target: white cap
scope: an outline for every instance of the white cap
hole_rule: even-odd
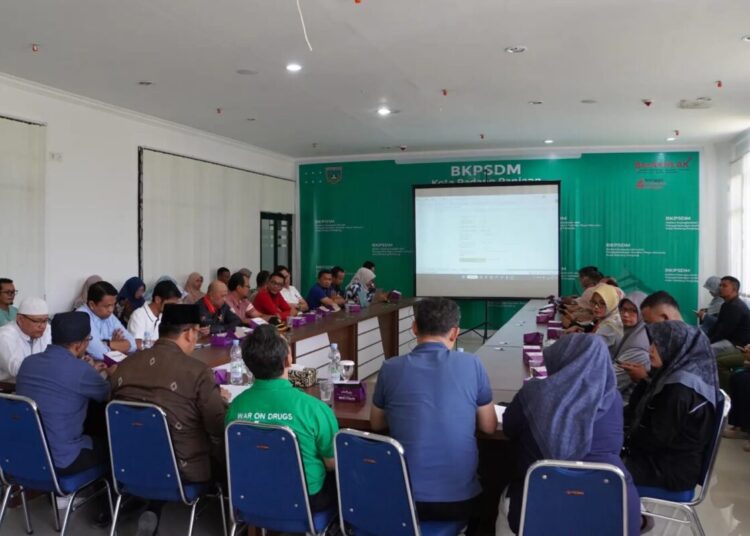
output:
[[[45,315],[49,315],[49,309],[47,303],[43,299],[34,297],[28,297],[21,302],[18,309],[18,314],[31,315],[37,315],[41,316]]]

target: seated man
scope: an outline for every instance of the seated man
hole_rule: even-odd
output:
[[[389,429],[391,435],[403,445],[408,460],[414,498],[420,520],[470,520],[470,532],[476,529],[481,486],[477,478],[478,450],[475,434],[478,430],[490,435],[496,431],[497,421],[488,376],[479,358],[472,354],[452,351],[459,333],[460,310],[454,301],[443,298],[430,298],[417,302],[414,307],[415,319],[412,328],[418,343],[411,353],[386,360],[382,365],[374,393],[371,414],[371,426],[374,431]]]
[[[337,305],[342,306],[345,304],[345,287],[343,287],[345,276],[345,270],[339,266],[335,266],[331,268],[332,282],[331,287],[333,291],[333,295],[332,298]]]
[[[333,441],[338,428],[338,424],[331,408],[320,400],[294,388],[288,380],[288,371],[292,364],[291,348],[272,326],[260,326],[243,343],[243,360],[256,379],[253,387],[240,394],[231,404],[226,417],[226,424],[238,420],[288,426],[294,431],[298,440],[307,483],[311,509],[316,512],[336,504],[335,466]],[[262,414],[270,418],[258,418]]]
[[[225,284],[227,284],[230,278],[231,274],[230,270],[228,268],[224,267],[220,267],[217,271],[217,279],[215,279],[222,282]]]
[[[284,283],[284,275],[279,272],[274,272],[270,277],[266,285],[259,290],[253,302],[254,307],[263,314],[277,316],[284,322],[289,316],[293,316],[297,314],[297,310],[286,302],[281,293]]]
[[[153,291],[151,302],[135,310],[131,315],[128,324],[128,330],[135,340],[138,351],[143,348],[143,344],[146,334],[149,334],[152,341],[158,339],[158,330],[161,320],[161,316],[164,306],[171,303],[180,303],[182,299],[182,293],[179,289],[176,284],[168,280],[164,280],[156,284]]]
[[[643,301],[641,305],[641,312],[643,319],[646,324],[656,323],[670,320],[683,321],[679,306],[676,300],[668,293],[664,291],[657,291],[647,296]]]
[[[271,315],[263,315],[258,311],[255,308],[247,297],[250,290],[249,277],[239,272],[232,275],[228,284],[228,293],[225,298],[225,302],[233,313],[238,316],[242,324],[249,325],[252,319],[262,317],[267,320]]]
[[[318,276],[317,283],[312,287],[308,293],[307,302],[311,309],[317,309],[322,305],[332,309],[336,308],[340,305],[336,300],[336,295],[331,287],[332,281],[332,275],[330,270],[325,269],[318,271]]]
[[[736,347],[743,347],[750,344],[750,310],[739,296],[740,282],[735,277],[726,276],[720,279],[719,296],[724,299],[717,319],[714,325],[708,332],[708,336],[717,357],[727,353],[734,353]]]
[[[13,306],[14,300],[17,293],[12,280],[7,278],[0,278],[0,327],[15,320],[17,313],[17,308]]]
[[[284,278],[284,285],[281,290],[281,294],[285,300],[290,306],[294,307],[299,311],[305,312],[309,310],[309,307],[306,301],[302,296],[298,289],[291,284],[291,274],[289,270],[286,266],[280,265],[275,268],[275,272],[281,273]]]
[[[265,287],[267,283],[270,276],[270,272],[266,270],[260,270],[256,276],[256,288],[251,290],[249,294],[248,299],[252,302],[254,302],[255,298],[260,290]]]
[[[88,346],[88,354],[98,360],[102,360],[105,353],[114,350],[124,353],[132,352],[136,350],[135,340],[114,314],[116,299],[118,292],[116,288],[108,282],[100,281],[90,286],[87,295],[87,304],[79,307],[78,311],[86,313],[90,318],[92,338]]]
[[[17,376],[20,367],[25,358],[33,354],[44,352],[51,340],[48,309],[47,303],[38,298],[26,298],[21,302],[18,314],[12,322],[0,327],[0,381],[8,381]]]
[[[83,359],[90,341],[91,324],[88,316],[80,311],[55,314],[51,328],[51,343],[45,351],[30,356],[22,362],[17,379],[17,394],[33,399],[38,406],[54,464],[60,475],[74,474],[107,461],[107,445],[102,422],[99,427],[102,435],[93,437],[85,434],[84,425],[87,418],[90,401],[101,403],[108,401],[110,390],[109,384],[100,374],[100,370],[111,371],[101,365],[94,367],[92,361]]]
[[[157,404],[165,411],[176,456],[184,482],[206,482],[224,478],[223,460],[224,456],[222,448],[226,407],[212,370],[209,366],[191,356],[199,336],[200,315],[197,305],[167,304],[163,310],[158,339],[152,348],[143,350],[130,356],[119,365],[111,378],[113,399]],[[142,517],[143,524],[155,530],[162,503],[153,503]]]
[[[226,301],[228,290],[227,286],[221,281],[216,280],[211,283],[205,296],[197,302],[199,309],[201,332],[203,335],[227,332],[233,332],[235,328],[241,325],[241,320],[230,308]]]

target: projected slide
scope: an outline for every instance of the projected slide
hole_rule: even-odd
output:
[[[416,280],[416,295],[421,296],[537,298],[559,293],[559,183],[529,183],[521,185],[517,184],[414,187]]]

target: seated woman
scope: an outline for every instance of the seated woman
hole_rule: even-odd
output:
[[[623,338],[614,350],[613,359],[618,389],[623,399],[624,405],[628,404],[629,398],[636,384],[632,381],[629,374],[620,364],[643,366],[646,372],[650,370],[649,348],[650,344],[646,330],[646,326],[641,316],[640,309],[641,304],[646,297],[646,293],[635,291],[626,295],[620,302],[619,311],[624,330]]]
[[[503,430],[512,442],[517,453],[518,471],[510,486],[510,507],[508,517],[510,527],[516,534],[519,528],[524,478],[529,467],[538,460],[547,459],[607,463],[617,466],[625,473],[628,493],[628,516],[629,536],[639,534],[640,522],[639,498],[632,481],[620,457],[623,440],[623,409],[612,368],[610,355],[602,339],[581,334],[563,336],[558,342],[544,349],[544,360],[549,376],[542,380],[531,380],[522,387],[504,413]]]
[[[102,281],[102,277],[98,275],[90,275],[85,281],[82,287],[80,295],[76,299],[73,303],[73,307],[72,310],[74,311],[87,303],[88,291],[89,287],[98,282]]]
[[[144,295],[146,291],[145,283],[138,277],[130,277],[121,288],[116,298],[116,317],[121,321],[123,325],[127,325],[131,315],[134,311],[144,305],[145,301]]]
[[[599,284],[593,293],[590,301],[593,312],[594,322],[591,332],[596,334],[603,338],[609,350],[611,355],[613,355],[623,336],[623,326],[618,307],[621,298],[619,289],[609,284]],[[567,329],[568,332],[580,332],[587,330],[583,327],[577,325]]]
[[[707,308],[700,309],[696,314],[698,316],[702,330],[707,334],[717,321],[719,312],[725,300],[719,296],[719,287],[721,282],[721,278],[717,276],[709,276],[702,287],[707,290],[712,298]]]
[[[184,290],[186,294],[182,301],[186,304],[192,304],[196,303],[203,298],[204,294],[201,289],[204,279],[202,275],[196,272],[192,272],[188,277],[185,284]]]
[[[367,303],[371,303],[375,297],[376,287],[374,281],[376,276],[373,271],[364,267],[362,267],[357,270],[346,288],[346,301],[356,303],[362,305],[368,305],[360,303],[360,292],[364,290],[367,299]]]
[[[713,434],[716,405],[721,396],[718,387],[716,360],[706,336],[697,328],[678,321],[667,321],[646,326],[650,341],[651,380],[640,382],[631,396],[625,417],[628,428],[625,452],[625,463],[637,485],[663,488],[672,491],[692,490],[698,483],[704,454]]]

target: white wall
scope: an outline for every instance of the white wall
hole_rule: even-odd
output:
[[[46,296],[53,313],[68,309],[86,276],[96,273],[118,286],[127,278],[138,273],[137,208],[138,148],[144,146],[291,179],[296,179],[295,163],[291,159],[231,140],[121,109],[0,74],[0,115],[47,124],[47,152],[59,154],[61,158],[47,161],[46,179],[45,266],[28,269],[45,269]]]

